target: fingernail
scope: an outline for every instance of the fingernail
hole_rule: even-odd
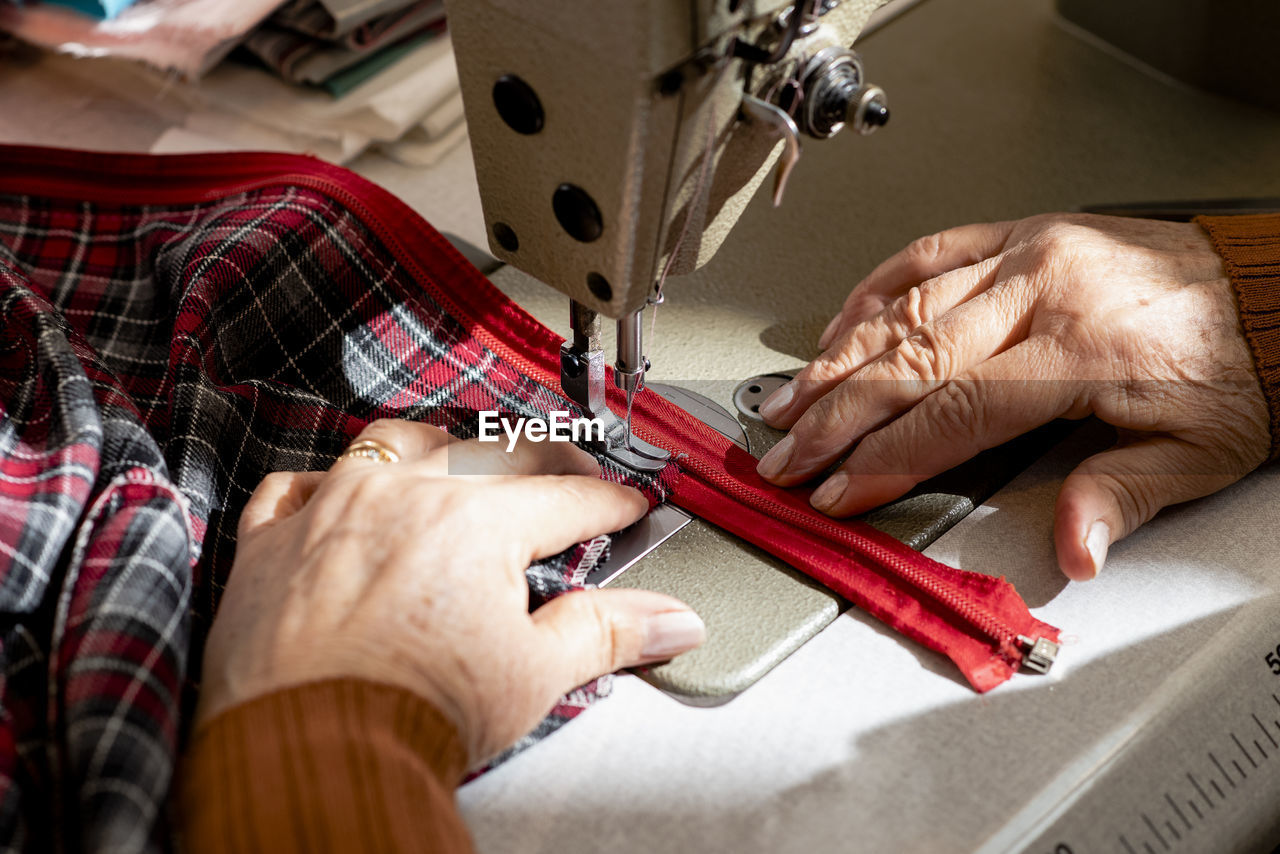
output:
[[[757,470],[760,475],[767,479],[772,479],[784,471],[794,452],[795,441],[792,436],[788,435],[772,448],[758,463]]]
[[[787,409],[795,398],[795,382],[791,381],[779,388],[759,406],[759,414],[767,420],[773,420]]]
[[[645,622],[645,636],[641,654],[645,659],[655,659],[668,658],[697,646],[705,640],[706,632],[705,625],[699,616],[692,611],[670,611],[649,616]]]
[[[810,501],[813,506],[822,511],[828,512],[837,504],[847,490],[850,478],[844,471],[837,472],[816,489],[812,495]]]
[[[831,339],[833,338],[838,327],[841,315],[837,314],[827,325],[818,342],[819,348],[825,349],[829,344]]]
[[[1110,542],[1110,532],[1109,527],[1103,520],[1098,520],[1091,525],[1085,540],[1085,546],[1091,557],[1093,566],[1093,574],[1095,578],[1102,568],[1105,562]]]

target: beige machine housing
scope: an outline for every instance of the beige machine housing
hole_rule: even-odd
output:
[[[882,0],[758,0],[449,0],[448,11],[491,248],[495,255],[607,317],[618,318],[643,309],[661,275],[694,271],[713,257],[780,153],[790,159],[799,149],[796,124],[786,127],[785,110],[744,111],[744,96],[752,95],[773,106],[824,48],[846,49]],[[495,84],[514,77],[536,97],[537,129],[514,129],[495,106]],[[594,240],[573,236],[557,217],[553,199],[566,184],[578,189],[573,199],[598,226]],[[735,55],[735,43],[756,48],[756,62]],[[759,62],[759,56],[786,47],[777,61]],[[793,15],[804,16],[803,25],[789,31]]]

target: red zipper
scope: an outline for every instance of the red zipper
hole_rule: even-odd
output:
[[[642,393],[635,400],[634,425],[640,437],[672,452],[682,472],[669,500],[717,525],[759,545],[915,639],[951,657],[978,691],[988,690],[1011,676],[1034,647],[1036,656],[1058,639],[1058,630],[1035,619],[1010,585],[999,579],[946,566],[859,522],[833,520],[808,507],[806,490],[779,490],[756,476],[754,458],[656,394]],[[550,390],[559,390],[559,345],[563,339],[525,313],[475,270],[443,237],[394,195],[352,173],[314,158],[268,153],[161,156],[121,155],[25,147],[0,147],[0,191],[113,204],[193,204],[273,186],[301,186],[321,192],[343,205],[375,234],[433,300],[465,325],[482,344]],[[622,391],[608,386],[615,410],[624,405]],[[1042,655],[1036,665],[1048,666]]]
[[[694,474],[741,502],[754,504],[764,511],[785,519],[792,525],[844,545],[865,559],[875,562],[907,583],[952,609],[961,617],[1007,652],[1017,650],[1020,632],[993,613],[980,601],[949,585],[935,571],[935,566],[921,565],[921,554],[894,540],[889,548],[846,523],[838,523],[826,516],[811,510],[802,511],[759,495],[757,490],[747,488],[742,479],[728,476],[718,468],[706,463],[704,454],[683,456],[680,463],[683,470]],[[667,438],[641,424],[641,438],[660,444]],[[702,435],[724,445],[724,453],[732,453],[719,434],[708,432]],[[754,467],[754,458],[748,463]],[[940,563],[941,568],[951,570]]]

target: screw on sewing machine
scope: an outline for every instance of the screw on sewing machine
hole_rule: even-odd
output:
[[[813,33],[820,24],[820,17],[840,4],[840,0],[804,0],[803,4],[799,2],[794,6],[783,9],[775,18],[774,27],[779,32],[784,32],[790,28],[793,17],[798,11],[800,15],[800,22],[796,37],[805,37]]]
[[[680,68],[676,68],[667,72],[660,76],[658,83],[658,88],[659,94],[665,97],[673,96],[679,92],[685,81],[684,71]]]
[[[666,98],[679,94],[689,80],[695,79],[704,75],[721,61],[722,57],[712,47],[704,46],[691,57],[658,76],[656,90],[659,95]]]

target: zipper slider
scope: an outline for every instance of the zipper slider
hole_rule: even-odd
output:
[[[1029,669],[1041,673],[1048,673],[1056,659],[1060,645],[1044,638],[1033,639],[1020,635],[1017,640],[1024,654],[1022,664]]]

